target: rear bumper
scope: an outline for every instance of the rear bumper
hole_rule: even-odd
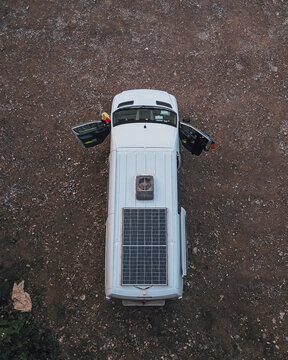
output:
[[[147,307],[148,306],[164,306],[165,304],[165,300],[156,300],[144,301],[122,300],[123,307],[124,306],[143,306]]]
[[[121,299],[127,301],[145,302],[158,301],[169,299],[178,299],[182,298],[182,287],[177,289],[169,287],[152,287],[147,289],[143,289],[137,288],[133,286],[125,286],[117,288],[111,289],[106,289],[106,299],[115,298]]]

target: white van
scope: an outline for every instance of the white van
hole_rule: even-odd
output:
[[[180,163],[179,138],[184,146],[193,154],[197,155],[214,147],[214,142],[210,136],[185,123],[180,123],[176,98],[164,91],[142,89],[123,91],[114,97],[111,113],[111,120],[91,122],[73,127],[72,131],[85,147],[91,147],[102,143],[111,131],[111,148],[110,152],[108,217],[106,225],[105,282],[106,299],[121,298],[124,305],[142,306],[157,305],[164,305],[166,299],[181,299],[183,291],[183,278],[186,274],[186,256],[185,209],[178,207],[177,172]]]

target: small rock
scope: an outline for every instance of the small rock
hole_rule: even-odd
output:
[[[86,297],[84,294],[80,296],[80,298],[83,302],[86,298]]]
[[[283,319],[285,315],[285,312],[280,312],[279,316],[280,320],[284,320]]]
[[[269,67],[272,72],[277,72],[278,71],[278,67],[274,65],[270,64],[269,63]]]
[[[198,33],[198,38],[202,40],[207,40],[209,38],[209,34],[205,32],[202,32]]]
[[[241,70],[244,68],[240,63],[236,63],[236,69],[240,71]]]
[[[58,339],[59,343],[62,343],[64,339],[64,336],[62,336]]]
[[[192,253],[196,255],[198,251],[198,248],[196,247],[194,247],[192,251],[194,252]]]

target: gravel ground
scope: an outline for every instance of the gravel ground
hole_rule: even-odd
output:
[[[1,90],[1,243],[1,279],[12,277],[25,280],[25,289],[32,296],[34,317],[44,326],[50,328],[59,342],[61,353],[58,359],[153,360],[213,360],[284,360],[288,357],[287,292],[287,209],[288,109],[287,101],[288,55],[288,0],[133,0],[67,0],[1,0],[2,17],[0,40],[2,73]],[[104,259],[108,169],[109,139],[93,150],[81,148],[71,133],[71,126],[99,118],[102,111],[110,111],[113,96],[120,91],[136,88],[164,89],[177,97],[181,116],[191,115],[191,124],[211,134],[219,147],[214,151],[196,158],[183,150],[179,181],[180,203],[187,211],[189,242],[189,262],[183,300],[168,302],[164,308],[124,308],[119,301],[106,301],[104,293]]]

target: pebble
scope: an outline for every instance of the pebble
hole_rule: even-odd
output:
[[[62,343],[64,339],[64,336],[61,336],[58,340],[59,343]]]
[[[83,293],[80,297],[80,298],[83,302],[86,298],[86,297]]]
[[[270,64],[269,67],[272,72],[277,72],[278,71],[278,67],[274,65]]]
[[[201,40],[207,40],[209,38],[209,34],[205,32],[202,32],[198,33],[198,38]]]
[[[244,68],[240,63],[236,63],[236,69],[238,70],[242,70]]]

